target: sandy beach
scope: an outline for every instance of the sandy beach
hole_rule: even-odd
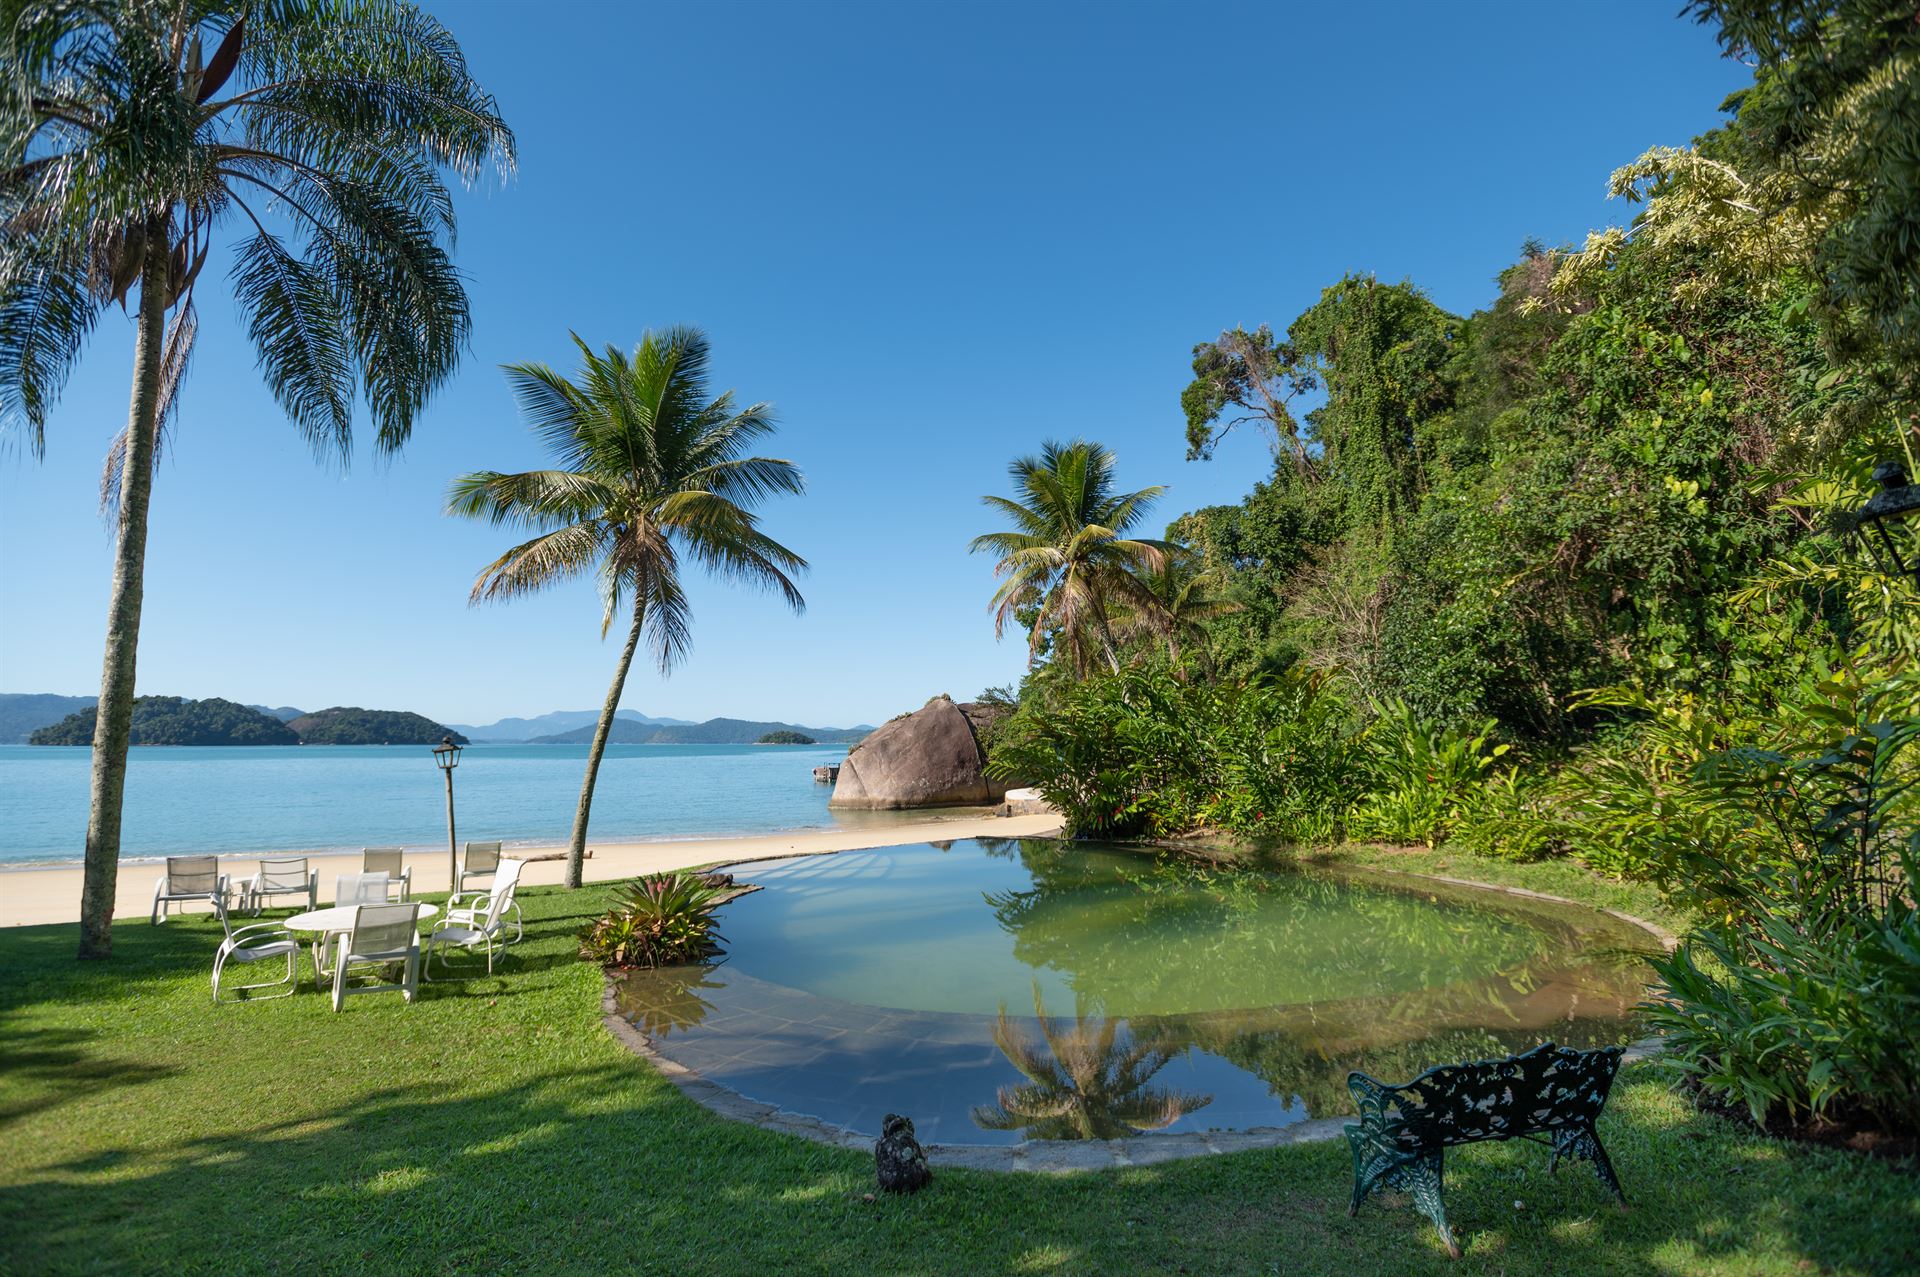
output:
[[[801,831],[742,837],[630,843],[591,843],[585,874],[587,881],[609,881],[662,870],[949,839],[1044,836],[1057,832],[1060,819],[1052,814],[1005,817],[970,816],[866,827]],[[75,864],[0,871],[0,927],[77,922],[82,868]],[[146,917],[162,865],[155,861],[123,862],[119,872],[115,918]],[[448,890],[448,859],[446,853],[421,850],[407,853],[417,894]],[[308,857],[319,874],[321,902],[331,900],[335,876],[360,870],[358,854],[321,854]],[[556,860],[530,863],[521,881],[536,886],[560,883],[565,863]],[[222,868],[236,880],[255,872],[261,853],[222,854]],[[564,852],[564,846],[510,848],[508,855],[535,856]],[[274,857],[300,854],[275,851]]]

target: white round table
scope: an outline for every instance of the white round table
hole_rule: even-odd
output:
[[[282,921],[280,925],[292,931],[346,931],[352,928],[359,905],[329,907],[301,913]],[[418,917],[422,922],[439,914],[438,905],[423,903],[418,906]]]
[[[316,988],[321,988],[325,967],[322,942],[328,933],[341,933],[352,931],[359,905],[336,906],[296,914],[279,924],[293,932],[313,932],[312,955]],[[422,922],[439,914],[438,905],[419,902],[417,918]]]

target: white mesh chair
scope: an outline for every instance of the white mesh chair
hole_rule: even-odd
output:
[[[469,914],[484,912],[486,899],[491,893],[491,887],[488,891],[468,890],[468,878],[494,877],[505,863],[524,864],[520,862],[503,862],[500,855],[502,845],[500,841],[485,842],[468,842],[462,857],[454,893],[447,902],[449,918],[462,908],[463,900],[467,902],[463,909]],[[518,901],[511,903],[515,942],[523,938],[523,920]]]
[[[411,892],[411,868],[404,865],[404,853],[402,848],[363,848],[363,874],[381,873],[387,876],[389,884],[389,899],[393,899],[392,892],[397,888],[399,902],[409,901]]]
[[[337,875],[334,902],[334,906],[352,906],[388,903],[388,889],[390,880],[385,873],[363,873]],[[338,939],[347,933],[340,931],[330,931],[323,934],[315,947],[315,977],[317,986],[333,973],[330,964],[333,950]]]
[[[150,923],[157,925],[164,922],[169,905],[182,905],[191,901],[205,901],[218,910],[224,910],[229,892],[229,878],[219,872],[217,855],[166,857],[166,871],[156,882]]]
[[[239,907],[255,916],[259,914],[270,896],[296,896],[304,898],[308,910],[318,907],[318,871],[310,869],[307,857],[260,860],[257,873],[241,882],[239,893]]]
[[[358,906],[352,928],[338,937],[334,951],[332,1009],[340,1011],[347,995],[398,990],[409,1004],[414,1000],[418,988],[420,948],[417,926],[420,905],[414,902],[367,904]],[[364,976],[395,962],[403,967],[400,983],[374,982],[351,987],[349,981],[357,968]]]
[[[501,859],[502,841],[470,841],[465,844],[456,879],[452,889],[456,895],[468,892],[468,879],[490,878],[497,870]]]
[[[495,950],[507,945],[505,916],[515,906],[514,897],[524,861],[509,859],[499,862],[492,890],[480,904],[458,909],[450,901],[447,913],[436,921],[427,938],[423,978],[431,980],[431,959],[436,948],[455,946],[467,949],[483,947],[486,953],[487,971],[491,975]],[[446,956],[442,953],[443,973],[446,967]]]
[[[296,965],[300,942],[294,935],[279,923],[256,923],[236,929],[231,926],[227,910],[222,907],[217,911],[226,935],[216,954],[212,972],[212,995],[215,1003],[249,1000],[253,990],[276,989],[281,991],[262,995],[257,1000],[287,996],[296,990]],[[229,992],[238,996],[222,999],[221,994],[223,972],[233,963],[247,964],[270,961],[284,957],[286,974],[280,979],[227,987]]]

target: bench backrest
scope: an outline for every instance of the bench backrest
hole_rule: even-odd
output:
[[[1624,1051],[1619,1046],[1584,1052],[1546,1043],[1522,1055],[1496,1060],[1437,1066],[1404,1085],[1388,1085],[1357,1071],[1349,1075],[1348,1086],[1359,1106],[1363,1123],[1410,1149],[1429,1149],[1482,1140],[1496,1140],[1549,1132],[1560,1127],[1590,1125],[1600,1116]]]

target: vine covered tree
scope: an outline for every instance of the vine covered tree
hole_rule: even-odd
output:
[[[544,364],[515,364],[506,369],[525,417],[558,463],[557,468],[519,473],[473,472],[455,480],[448,498],[449,513],[533,532],[481,571],[472,589],[471,601],[505,600],[586,575],[596,578],[603,606],[602,636],[625,614],[628,632],[591,743],[569,847],[565,882],[579,888],[596,777],[633,660],[643,641],[664,676],[691,645],[691,616],[681,577],[683,553],[719,576],[778,590],[797,613],[805,603],[792,578],[807,567],[805,560],[758,529],[753,507],[769,496],[804,492],[803,474],[789,461],[748,454],[748,449],[775,429],[769,404],[736,408],[731,391],[708,398],[708,340],[698,329],[677,327],[645,335],[630,355],[610,346],[598,354],[576,336],[583,364],[571,382]]]
[[[1130,493],[1115,492],[1114,453],[1097,444],[1078,439],[1070,443],[1046,442],[1039,456],[1019,457],[1009,465],[1016,497],[984,496],[981,500],[1007,517],[1015,529],[975,536],[969,549],[998,555],[995,571],[1004,580],[991,599],[997,637],[1011,621],[1030,624],[1030,664],[1053,634],[1065,644],[1076,677],[1085,677],[1096,651],[1115,672],[1121,667],[1109,609],[1122,596],[1146,607],[1152,603],[1133,570],[1158,567],[1165,554],[1161,542],[1127,537],[1165,489],[1156,485]]]
[[[230,282],[268,387],[319,455],[349,457],[356,397],[363,399],[382,453],[402,447],[429,396],[452,373],[470,330],[466,293],[449,256],[455,217],[443,172],[465,181],[513,166],[513,137],[445,27],[404,0],[0,0],[0,412],[41,452],[47,418],[100,315],[115,302],[135,315],[133,384],[127,425],[108,453],[101,494],[113,520],[115,551],[92,770],[82,901],[81,957],[108,956],[132,715],[152,474],[197,335],[196,286],[217,237],[233,230]]]

